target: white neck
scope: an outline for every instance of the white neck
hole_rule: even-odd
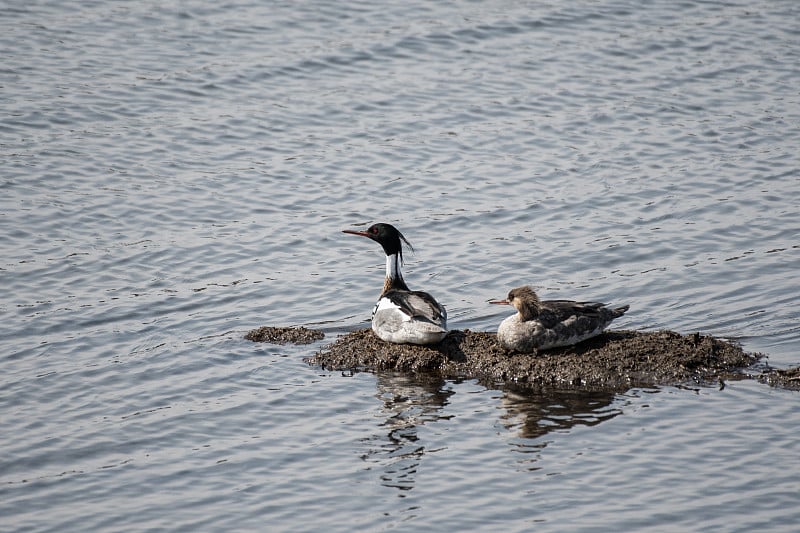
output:
[[[398,254],[386,255],[386,277],[392,279],[402,279],[402,275],[400,269],[400,259]]]

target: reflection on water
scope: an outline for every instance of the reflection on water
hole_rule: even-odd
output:
[[[519,437],[526,439],[538,439],[553,431],[565,431],[577,425],[592,426],[613,418],[622,413],[620,408],[610,406],[616,397],[615,392],[603,391],[571,390],[546,390],[508,387],[503,392],[502,403],[505,413],[500,417],[503,425],[510,431],[517,431]],[[521,448],[529,447],[531,443],[520,443]]]
[[[441,413],[454,391],[445,387],[445,381],[434,376],[414,375],[405,375],[388,372],[378,372],[377,377],[377,398],[384,404],[379,414],[386,419],[380,425],[382,433],[363,440],[369,449],[361,458],[366,462],[372,464],[379,465],[382,470],[380,475],[381,483],[385,486],[399,489],[401,498],[404,492],[413,488],[418,467],[427,450],[425,444],[420,439],[418,433],[419,427],[429,422],[448,419],[453,416]]]
[[[425,455],[440,451],[442,447],[434,448],[420,434],[421,427],[428,424],[452,420],[458,416],[447,412],[446,407],[455,391],[447,381],[432,375],[405,375],[387,371],[377,372],[377,397],[382,404],[380,415],[383,419],[376,434],[362,440],[368,450],[360,457],[373,468],[378,468],[381,485],[400,489],[399,495],[414,488],[416,474]],[[542,438],[552,432],[567,432],[575,426],[594,426],[622,414],[622,406],[613,404],[618,395],[614,391],[568,390],[553,390],[506,386],[501,389],[498,408],[502,410],[498,422],[506,431],[516,436],[510,440],[513,451],[533,455],[525,458],[525,463],[536,463],[539,454],[549,443]]]

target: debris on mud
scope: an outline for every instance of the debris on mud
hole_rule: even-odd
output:
[[[762,372],[758,377],[759,381],[774,386],[778,386],[789,389],[800,390],[800,367],[793,367],[795,368],[781,369],[772,369]]]

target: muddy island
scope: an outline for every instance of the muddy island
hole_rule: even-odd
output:
[[[674,385],[693,383],[718,384],[737,379],[757,379],[772,386],[800,390],[800,368],[772,369],[762,361],[763,354],[745,352],[738,343],[698,333],[684,335],[671,331],[609,331],[574,346],[549,350],[534,354],[509,353],[499,345],[494,333],[465,330],[453,330],[438,344],[425,346],[387,343],[378,338],[370,329],[366,328],[343,334],[304,360],[309,364],[331,370],[354,371],[391,370],[412,373],[431,373],[446,378],[476,378],[490,383],[541,386],[606,388],[613,389],[637,386]],[[272,327],[266,326],[249,331],[244,338],[252,341],[276,344],[309,344],[323,339],[325,335],[320,331],[303,327]]]
[[[509,353],[499,345],[494,333],[453,330],[440,344],[425,346],[386,343],[377,338],[368,328],[343,335],[306,360],[310,364],[337,370],[357,370],[388,369],[407,372],[436,372],[445,377],[481,378],[490,381],[537,385],[606,387],[662,385],[695,382],[713,382],[741,377],[741,371],[757,362],[761,355],[747,353],[736,343],[701,334],[683,335],[669,331],[646,332],[628,331],[610,331],[574,346],[549,350],[534,354]]]

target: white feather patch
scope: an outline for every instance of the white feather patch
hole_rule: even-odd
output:
[[[377,312],[382,311],[389,311],[397,314],[397,318],[407,322],[411,317],[402,311],[400,307],[389,299],[387,298],[381,298],[376,304],[373,310],[373,317]]]

